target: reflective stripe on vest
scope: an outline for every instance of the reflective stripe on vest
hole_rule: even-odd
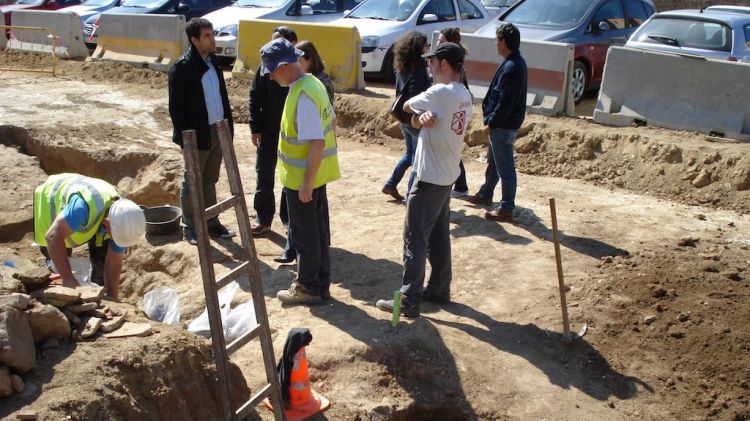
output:
[[[68,204],[73,195],[79,194],[87,204],[89,211],[85,226],[72,233],[65,241],[66,247],[75,247],[88,241],[95,236],[112,202],[122,196],[117,188],[102,180],[83,176],[76,174],[59,174],[51,176],[40,186],[35,190],[34,199],[34,220],[35,242],[42,246],[47,246],[46,239],[46,233],[58,215]]]
[[[279,163],[278,168],[279,179],[283,186],[295,190],[299,190],[303,184],[311,145],[310,140],[299,140],[296,124],[297,107],[300,95],[304,92],[317,108],[324,131],[324,140],[325,146],[319,169],[313,178],[313,188],[317,188],[339,178],[340,174],[337,155],[336,140],[333,128],[332,115],[332,107],[324,86],[317,78],[311,75],[306,75],[291,86],[285,102],[281,123],[278,152]]]

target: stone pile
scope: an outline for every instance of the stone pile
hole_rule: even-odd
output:
[[[60,347],[64,341],[73,340],[79,341],[92,340],[98,332],[106,333],[115,331],[125,323],[125,311],[109,307],[104,299],[104,288],[99,286],[91,286],[71,288],[50,284],[49,271],[43,268],[21,271],[6,267],[0,267],[0,398],[24,391],[24,383],[21,376],[34,368],[38,348],[47,349]]]

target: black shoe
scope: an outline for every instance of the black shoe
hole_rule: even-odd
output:
[[[422,293],[422,300],[428,302],[439,304],[450,304],[450,297],[448,296],[442,297],[444,296],[438,296],[434,294],[431,290],[425,289]]]
[[[417,318],[420,316],[420,312],[418,308],[406,305],[402,301],[401,310],[401,314],[408,318]],[[393,315],[393,311],[394,305],[393,300],[378,300],[376,303],[376,307],[381,310],[389,313]]]
[[[210,237],[215,238],[220,238],[227,239],[236,236],[236,234],[234,231],[227,228],[219,223],[220,224],[208,227],[208,232]]]
[[[276,257],[273,258],[273,261],[282,264],[288,264],[294,262],[296,259],[296,257],[291,257],[283,255]]]
[[[480,196],[478,192],[477,194],[465,197],[465,200],[470,203],[478,205],[492,205],[493,203],[491,199]]]
[[[195,233],[191,231],[187,230],[183,230],[183,240],[187,242],[192,245],[197,245],[197,239]]]

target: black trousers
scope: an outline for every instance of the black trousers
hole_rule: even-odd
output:
[[[301,286],[311,294],[318,295],[323,291],[329,290],[331,280],[330,263],[330,229],[326,185],[313,190],[312,201],[304,204],[299,200],[298,191],[286,188],[283,189],[286,194],[286,200],[288,205],[290,238],[297,251],[298,272],[297,281]]]
[[[261,134],[261,140],[256,152],[256,170],[257,180],[253,206],[256,212],[256,223],[263,225],[270,226],[274,217],[276,204],[274,191],[275,177],[275,170],[277,162],[277,153],[279,132],[275,133]],[[279,213],[282,223],[288,223],[289,220],[284,190],[282,194]]]

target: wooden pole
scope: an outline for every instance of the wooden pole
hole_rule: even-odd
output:
[[[555,199],[553,198],[549,198],[549,203],[552,222],[552,230],[555,254],[559,287],[560,299],[561,303],[564,332],[564,340],[570,337],[570,329],[567,309],[566,296],[566,290],[564,282],[558,234],[558,229],[556,216]]]

